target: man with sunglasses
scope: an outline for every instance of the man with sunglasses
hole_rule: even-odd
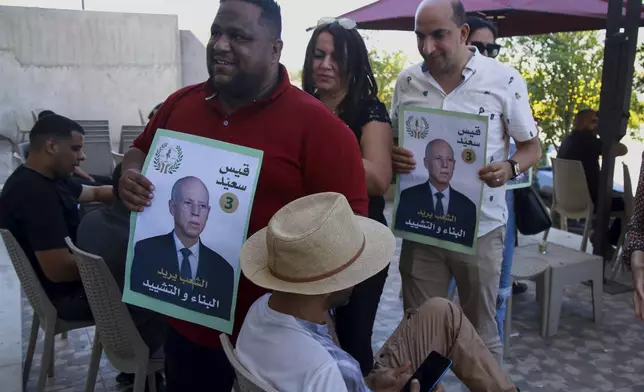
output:
[[[487,165],[479,171],[479,179],[485,183],[480,214],[476,255],[469,255],[409,241],[403,241],[400,263],[405,308],[416,308],[429,298],[447,295],[451,276],[455,277],[458,288],[460,302],[467,317],[471,320],[487,346],[501,363],[502,347],[495,318],[506,224],[508,216],[505,194],[505,183],[537,163],[542,154],[536,128],[529,103],[527,87],[518,71],[485,56],[466,44],[470,31],[462,2],[458,0],[424,0],[418,7],[415,19],[415,30],[418,48],[424,61],[405,70],[398,77],[392,101],[392,124],[397,125],[400,105],[411,105],[488,116],[489,120],[486,150]],[[412,152],[395,146],[392,157],[394,170],[399,173],[408,173],[415,169],[416,163]],[[508,160],[509,136],[515,140],[518,151]]]
[[[489,21],[480,17],[474,16],[469,16],[466,23],[470,26],[470,31],[467,42],[468,44],[477,48],[480,53],[487,57],[495,58],[499,55],[501,46],[495,42],[498,36],[496,27]]]
[[[510,295],[517,295],[527,291],[527,284],[520,282],[513,282],[510,287],[512,265],[517,236],[516,224],[514,206],[514,194],[512,190],[506,190],[506,200],[508,211],[508,217],[503,252],[496,317],[499,334],[503,344],[505,313],[506,315],[507,300]],[[476,47],[478,51],[486,57],[495,58],[498,56],[501,46],[495,43],[498,36],[498,32],[495,26],[489,20],[476,16],[469,16],[467,22],[470,27],[470,33],[468,39],[468,44]]]

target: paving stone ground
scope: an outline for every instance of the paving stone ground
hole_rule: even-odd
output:
[[[589,288],[581,284],[570,286],[566,289],[558,335],[546,341],[539,336],[539,307],[536,301],[534,284],[529,282],[529,289],[527,293],[514,297],[511,349],[506,362],[507,371],[522,391],[613,392],[644,391],[644,323],[634,317],[631,303],[632,293],[613,295],[604,294],[604,322],[596,326],[592,321],[591,293]],[[56,340],[55,378],[48,379],[46,392],[70,392],[83,391],[90,357],[93,327],[69,333],[68,341]],[[398,268],[400,245],[398,240],[398,250],[390,267],[389,275],[381,301],[374,330],[373,345],[375,349],[379,348],[397,325],[402,316],[402,304],[398,295],[401,283]],[[129,390],[118,385],[115,380],[117,373],[103,356],[95,391],[100,392]],[[23,297],[23,347],[26,352],[32,312],[27,300]],[[35,391],[35,384],[39,368],[43,339],[41,332],[27,391]],[[446,392],[454,392],[465,390],[451,373],[445,381]]]

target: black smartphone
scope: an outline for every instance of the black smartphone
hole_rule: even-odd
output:
[[[416,371],[412,377],[408,382],[403,389],[404,392],[410,392],[411,380],[416,379],[420,382],[420,392],[429,392],[434,391],[446,373],[450,368],[452,364],[452,361],[435,351],[432,351]]]

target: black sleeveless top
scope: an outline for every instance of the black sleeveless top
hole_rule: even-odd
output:
[[[391,121],[385,105],[377,99],[369,98],[364,100],[360,103],[360,107],[352,123],[348,123],[346,118],[341,113],[339,116],[350,128],[354,133],[359,143],[360,143],[362,135],[362,128],[370,122],[374,121],[386,123],[391,125]],[[384,215],[385,201],[383,196],[369,196],[369,217],[387,226],[387,222]]]

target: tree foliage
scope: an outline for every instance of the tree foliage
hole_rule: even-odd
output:
[[[292,84],[301,87],[302,81],[302,73],[303,73],[302,69],[296,69],[294,70],[288,70],[290,80]]]
[[[379,90],[379,98],[389,109],[397,76],[404,70],[408,62],[406,55],[402,51],[390,52],[379,51],[373,48],[369,53],[371,65]]]
[[[638,46],[636,57],[636,60],[634,76],[634,81],[633,88],[635,92],[641,95],[644,94],[644,42]]]
[[[571,130],[575,113],[582,108],[598,109],[601,85],[604,44],[600,33],[594,32],[557,33],[537,36],[511,38],[506,40],[500,61],[510,64],[519,70],[526,81],[535,118],[542,129],[542,138],[545,146],[559,143],[563,136]],[[641,104],[634,93],[631,104],[631,119],[629,125],[632,128],[638,127],[640,122]]]

